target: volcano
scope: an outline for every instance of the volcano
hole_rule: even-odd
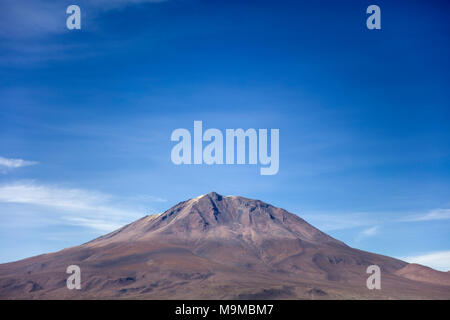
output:
[[[317,229],[296,215],[258,200],[254,200],[236,196],[223,196],[214,192],[180,203],[161,214],[146,216],[113,232],[81,245],[56,252],[0,265],[0,299],[7,299],[450,299],[450,274],[415,265],[396,259],[352,248]],[[81,270],[81,290],[69,290],[66,285],[67,275],[66,268],[70,265],[78,265]],[[367,269],[372,264],[381,268],[381,289],[370,290],[366,287]]]

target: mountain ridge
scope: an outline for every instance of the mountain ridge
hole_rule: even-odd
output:
[[[294,214],[261,201],[237,196],[222,196],[214,191],[179,203],[162,213],[143,217],[110,233],[83,244],[56,252],[0,265],[0,298],[49,299],[96,299],[100,298],[123,299],[243,299],[251,298],[266,299],[416,299],[421,298],[450,299],[450,287],[445,282],[435,280],[450,277],[449,273],[419,272],[410,269],[408,263],[397,259],[355,249],[321,231]],[[82,271],[82,290],[68,290],[65,285],[67,265],[79,265]],[[368,290],[366,286],[367,267],[374,264],[380,266],[382,274],[382,290]]]

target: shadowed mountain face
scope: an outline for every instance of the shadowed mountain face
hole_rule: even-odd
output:
[[[147,216],[111,233],[79,246],[10,263],[0,265],[0,299],[94,299],[98,298],[129,299],[416,299],[420,298],[441,299],[450,299],[450,274],[411,265],[396,259],[354,249],[320,231],[295,215],[260,201],[233,196],[222,196],[214,192],[180,203],[162,214]],[[81,269],[81,290],[69,290],[66,286],[66,268],[70,265],[78,265]],[[369,265],[378,265],[381,269],[381,290],[369,290],[366,286],[367,275],[366,270]]]

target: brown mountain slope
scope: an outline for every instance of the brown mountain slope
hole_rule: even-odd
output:
[[[79,246],[6,264],[0,265],[0,298],[7,299],[23,298],[38,299],[66,298],[87,299],[99,298],[176,299],[267,299],[415,299],[419,298],[450,299],[450,286],[428,282],[418,281],[402,273],[409,264],[396,259],[354,249],[320,231],[295,215],[260,201],[232,196],[224,197],[215,192],[180,203],[160,215],[147,216],[111,233]],[[81,268],[82,290],[69,290],[66,286],[66,267],[73,264]],[[379,265],[382,273],[381,290],[370,290],[366,289],[367,265]]]
[[[449,272],[441,272],[428,267],[413,263],[407,265],[403,268],[397,271],[396,270],[396,274],[412,280],[426,282],[430,283],[441,284],[450,286],[450,279]]]

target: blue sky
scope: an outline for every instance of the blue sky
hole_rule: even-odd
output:
[[[188,0],[148,1],[142,0],[86,1],[2,0],[0,9],[0,262],[10,261],[83,243],[146,214],[163,211],[180,201],[212,191],[260,199],[295,213],[322,230],[354,247],[419,262],[443,270],[450,270],[450,104],[450,79],[449,4],[439,1],[281,1],[204,1]],[[280,132],[280,169],[277,175],[261,176],[255,165],[176,166],[171,161],[171,132],[179,127],[193,130],[193,120],[202,120],[204,128],[278,128]],[[65,9],[71,4],[79,4],[82,16],[82,30],[67,30]],[[380,5],[382,30],[366,29],[366,8],[372,4]]]

